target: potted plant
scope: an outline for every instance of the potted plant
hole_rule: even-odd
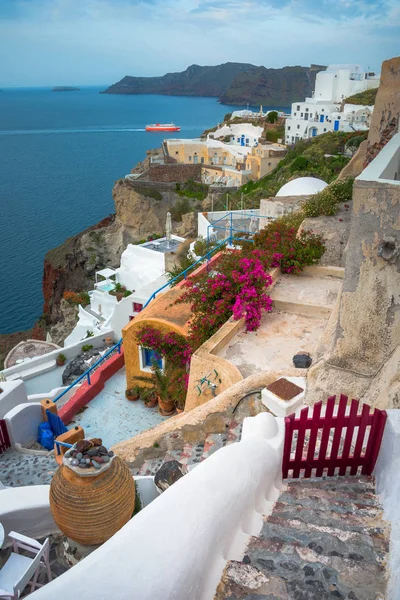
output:
[[[64,354],[60,353],[57,357],[56,360],[56,364],[59,366],[64,366],[64,365],[66,361],[66,356]]]
[[[170,416],[174,411],[174,403],[170,389],[171,375],[171,368],[167,363],[164,372],[155,362],[152,368],[152,374],[151,378],[139,376],[134,378],[137,380],[152,384],[148,394],[150,398],[145,404],[149,407],[154,406],[158,401],[159,411],[163,416]]]
[[[126,389],[125,394],[126,399],[130,401],[137,401],[140,397],[140,388],[137,386],[133,386],[133,387]]]

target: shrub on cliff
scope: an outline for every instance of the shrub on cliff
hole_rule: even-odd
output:
[[[81,305],[84,307],[90,304],[90,297],[88,293],[84,292],[78,293],[70,291],[65,291],[63,295],[63,297],[69,304],[74,305]]]
[[[352,196],[352,191],[354,179],[350,178],[346,178],[344,179],[336,180],[320,192],[311,196],[310,198],[303,203],[302,210],[305,217],[317,217],[321,215],[333,216],[337,212],[339,203],[345,202],[351,200]]]

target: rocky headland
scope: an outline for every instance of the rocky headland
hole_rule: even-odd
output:
[[[81,88],[77,87],[65,86],[55,86],[57,87],[53,87],[52,92],[68,92],[81,91]]]
[[[245,63],[226,63],[215,66],[207,66],[191,65],[185,71],[178,73],[169,73],[159,77],[142,77],[126,76],[121,80],[108,88],[102,93],[115,94],[149,94],[217,97],[222,104],[243,105],[249,104],[254,105],[262,104],[287,106],[300,98],[310,96],[314,87],[316,74],[327,67],[315,65],[308,67],[296,66],[284,67],[280,69],[269,69]]]

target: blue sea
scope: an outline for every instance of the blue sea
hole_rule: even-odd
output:
[[[30,328],[42,313],[42,279],[44,258],[47,251],[115,211],[111,193],[114,181],[128,173],[137,162],[145,157],[146,150],[160,145],[166,134],[145,132],[145,124],[156,122],[175,122],[181,126],[181,133],[169,133],[168,137],[195,137],[218,122],[234,107],[220,105],[215,98],[198,98],[143,95],[131,96],[100,94],[108,86],[83,88],[80,92],[52,92],[50,88],[7,89],[0,92],[0,255],[1,259],[0,296],[0,333],[7,333]]]

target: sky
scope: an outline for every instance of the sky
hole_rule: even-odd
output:
[[[291,65],[358,63],[371,70],[379,70],[383,60],[400,54],[400,0],[0,0],[0,87],[71,85],[100,85],[114,83],[126,75],[151,76],[183,70],[190,64],[213,65],[225,62],[245,62],[275,68]]]

